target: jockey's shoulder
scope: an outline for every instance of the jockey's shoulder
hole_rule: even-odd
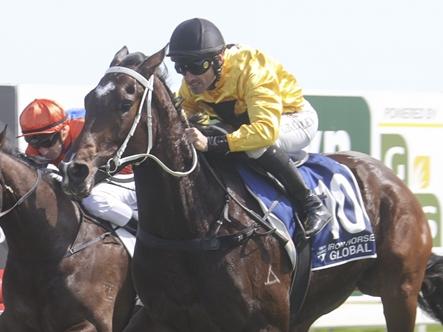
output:
[[[225,53],[227,57],[242,58],[254,58],[258,56],[259,55],[265,56],[265,54],[260,50],[247,45],[241,44],[228,44]]]
[[[75,140],[79,136],[82,129],[84,125],[84,118],[74,118],[76,119],[72,119],[68,120],[69,130],[70,136],[72,140]]]

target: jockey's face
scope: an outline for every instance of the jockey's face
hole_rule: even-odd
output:
[[[44,146],[36,147],[38,151],[39,154],[46,159],[50,161],[54,161],[58,159],[60,156],[63,150],[63,143],[66,138],[67,138],[69,131],[69,126],[64,126],[61,130],[57,136],[58,138],[59,139],[55,140],[51,146]]]
[[[48,147],[44,147],[42,146],[37,148],[39,154],[46,159],[50,161],[53,161],[57,159],[61,155],[62,149],[62,143],[61,139],[57,139],[52,146]]]
[[[200,94],[204,92],[212,85],[216,78],[216,76],[213,68],[211,64],[211,67],[202,74],[198,75],[193,74],[189,71],[185,71],[183,75],[185,81],[188,86],[194,94]]]

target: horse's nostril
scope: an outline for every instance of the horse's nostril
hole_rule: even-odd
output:
[[[89,170],[87,164],[73,163],[68,167],[68,171],[67,171],[70,181],[77,182],[83,181],[88,175],[89,174]]]

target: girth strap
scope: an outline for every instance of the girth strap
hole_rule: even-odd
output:
[[[256,226],[254,225],[244,229],[236,234],[217,236],[209,238],[202,238],[186,240],[173,240],[160,238],[148,233],[139,227],[137,233],[137,241],[141,241],[142,244],[148,247],[153,248],[172,250],[191,251],[211,251],[222,250],[234,247],[243,243],[253,236],[256,230]]]

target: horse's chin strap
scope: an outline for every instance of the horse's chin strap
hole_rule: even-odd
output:
[[[179,177],[187,176],[195,170],[198,160],[196,150],[192,144],[193,163],[190,169],[184,172],[172,170],[168,167],[158,158],[150,153],[152,146],[152,93],[154,89],[153,83],[154,81],[154,74],[150,76],[149,80],[133,69],[117,66],[109,68],[106,72],[105,75],[109,73],[122,73],[132,77],[138,82],[144,86],[144,92],[137,113],[130,130],[127,136],[113,158],[109,159],[105,167],[108,175],[115,173],[122,164],[137,161],[133,164],[137,165],[143,162],[148,158],[150,158],[157,162],[166,172],[174,176]],[[140,120],[145,100],[147,104],[147,121],[146,121],[148,136],[148,144],[146,153],[133,155],[122,158],[122,156],[127,147],[128,142],[133,135]]]

